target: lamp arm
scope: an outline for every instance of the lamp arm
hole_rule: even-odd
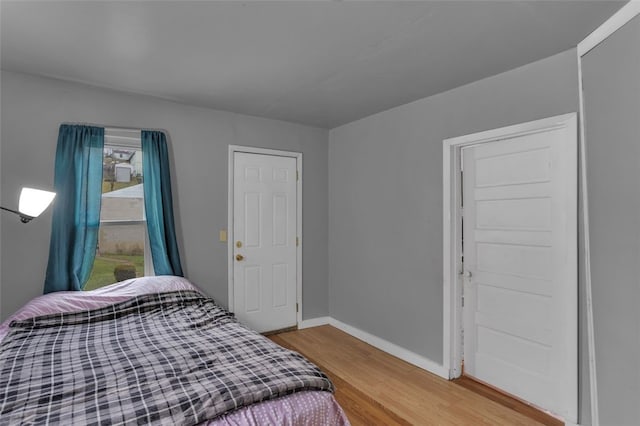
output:
[[[27,223],[33,219],[34,217],[23,214],[18,211],[1,206],[0,205],[0,209],[13,213],[19,216],[22,223]]]

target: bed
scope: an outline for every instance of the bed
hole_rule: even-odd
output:
[[[328,377],[301,355],[283,348],[237,322],[233,316],[217,305],[188,280],[178,277],[163,276],[132,279],[87,292],[57,292],[35,298],[0,325],[0,424],[95,424],[272,425],[349,425],[348,420],[333,396],[333,386]]]

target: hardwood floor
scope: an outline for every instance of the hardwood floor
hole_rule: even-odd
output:
[[[453,382],[483,396],[504,406],[527,416],[547,426],[563,426],[564,422],[561,420],[543,412],[536,408],[495,389],[466,376],[463,376]]]
[[[545,425],[545,418],[534,419],[464,386],[443,379],[383,352],[329,325],[267,336],[278,344],[301,353],[317,365],[330,377],[336,388],[336,397],[353,425]]]

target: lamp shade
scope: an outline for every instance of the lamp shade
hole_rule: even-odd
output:
[[[41,214],[49,205],[53,200],[56,194],[53,192],[24,187],[21,192],[19,200],[19,205],[18,209],[21,214],[35,218]]]

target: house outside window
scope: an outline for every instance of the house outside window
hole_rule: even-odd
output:
[[[95,259],[90,277],[83,290],[90,290],[127,279],[154,274],[148,240],[144,203],[142,156],[140,132],[125,130],[112,130],[106,129],[103,153],[103,174],[100,219],[100,227]]]

